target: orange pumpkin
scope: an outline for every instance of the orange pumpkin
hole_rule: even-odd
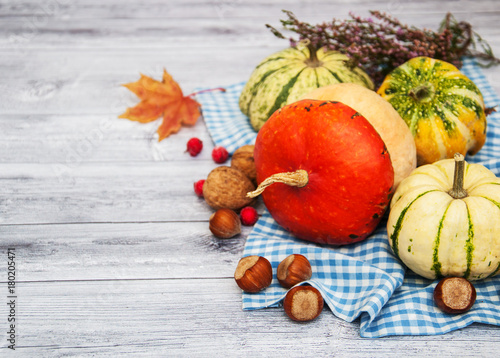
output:
[[[412,134],[406,123],[388,101],[384,99],[374,91],[360,85],[352,83],[342,83],[321,87],[302,97],[312,99],[339,101],[351,107],[364,116],[377,131],[383,140],[389,152],[394,170],[394,187],[397,188],[400,182],[409,175],[416,167],[417,159],[415,142]]]
[[[259,188],[249,196],[262,194],[265,205],[278,224],[299,238],[322,244],[343,245],[364,240],[376,227],[389,204],[394,180],[394,173],[389,154],[381,137],[369,122],[352,108],[339,102],[311,100],[302,100],[286,106],[275,112],[262,127],[256,139],[254,156]]]

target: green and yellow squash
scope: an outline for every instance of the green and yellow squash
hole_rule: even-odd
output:
[[[485,167],[479,164],[467,164],[462,155],[457,153],[455,159],[446,159],[419,167],[409,176],[401,182],[392,199],[387,225],[389,243],[394,253],[406,266],[419,275],[429,279],[433,279],[450,276],[464,277],[472,281],[494,276],[500,272],[500,179]]]
[[[287,104],[295,102],[314,89],[327,85],[346,82],[359,84],[370,89],[374,89],[374,84],[367,74],[359,68],[350,68],[346,62],[349,58],[339,52],[320,50],[311,50],[306,46],[299,46],[285,49],[267,57],[258,65],[251,75],[240,96],[239,105],[242,112],[247,115],[253,128],[258,131],[271,115],[278,109]]]
[[[377,92],[384,98],[389,101],[408,125],[415,139],[417,151],[417,165],[429,164],[441,159],[452,158],[457,153],[473,155],[481,149],[486,139],[486,124],[485,107],[482,95],[476,85],[453,65],[443,61],[424,57],[417,57],[408,61],[391,72],[384,80]]]

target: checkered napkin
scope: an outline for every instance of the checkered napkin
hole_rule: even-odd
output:
[[[476,284],[477,296],[476,303],[469,312],[459,315],[444,314],[434,305],[432,293],[438,281],[424,280],[408,270],[393,256],[387,240],[386,221],[382,222],[372,235],[365,241],[342,247],[324,246],[296,239],[277,224],[266,210],[247,238],[243,256],[258,255],[266,257],[271,263],[275,273],[279,262],[292,253],[301,253],[309,259],[313,268],[313,276],[307,283],[320,290],[327,305],[336,316],[348,322],[360,318],[360,333],[362,337],[374,338],[393,335],[428,335],[441,334],[465,327],[475,322],[500,326],[500,277],[491,278]],[[256,133],[238,107],[238,99],[244,83],[239,83],[226,88],[226,93],[208,92],[196,96],[202,106],[203,116],[209,131],[215,143],[226,147],[231,154],[238,146],[255,143]],[[476,156],[467,158],[468,163],[482,163],[500,177],[500,112],[488,115],[488,131],[486,144]],[[248,310],[279,306],[287,291],[280,286],[274,277],[271,286],[256,294],[243,293],[243,309]],[[487,107],[500,106],[500,100],[473,59],[466,59],[462,70],[481,90]]]

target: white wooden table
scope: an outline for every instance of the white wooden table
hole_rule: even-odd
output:
[[[349,11],[366,17],[369,9],[385,11],[411,25],[436,29],[447,11],[471,23],[500,56],[500,4],[497,0],[473,1],[394,1],[360,0],[354,1],[174,0],[125,1],[121,0],[0,0],[0,273],[0,356],[52,357],[85,356],[215,356],[282,357],[339,356],[384,357],[400,355],[454,357],[461,356],[494,357],[500,349],[500,328],[478,324],[442,336],[394,337],[372,340],[359,337],[359,322],[345,323],[326,309],[318,319],[306,324],[292,323],[279,308],[245,312],[241,308],[241,294],[232,277],[250,228],[245,228],[241,236],[225,241],[214,238],[207,227],[211,209],[193,194],[193,181],[204,178],[215,165],[209,156],[213,146],[203,120],[158,143],[154,135],[159,122],[144,125],[116,118],[127,107],[138,103],[134,95],[119,85],[137,80],[140,72],[159,79],[164,66],[187,94],[199,87],[223,86],[246,80],[257,63],[265,57],[289,44],[274,37],[264,25],[280,26],[281,9],[292,10],[300,19],[314,23],[348,16]],[[8,248],[15,249],[15,351],[8,349],[9,329]],[[205,143],[204,151],[194,159],[184,152],[187,139],[197,136]],[[484,70],[491,83],[500,94],[500,66]]]

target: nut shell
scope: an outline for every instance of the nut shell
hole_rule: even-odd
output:
[[[324,302],[320,292],[315,288],[311,286],[297,286],[288,291],[285,297],[283,304],[285,312],[292,320],[299,321],[309,321],[317,318],[322,311]]]
[[[472,283],[466,279],[461,277],[447,277],[440,281],[435,288],[433,293],[435,304],[445,313],[455,314],[464,313],[471,309],[476,299],[476,290]]]
[[[216,210],[223,208],[227,208],[236,211],[252,203],[253,199],[246,196],[247,192],[255,190],[255,186],[245,174],[238,170],[227,166],[219,166],[210,172],[203,186],[203,196],[209,206]]]
[[[310,279],[312,275],[312,269],[309,260],[304,256],[300,254],[292,254],[279,263],[277,270],[277,278],[281,286],[285,288],[290,288],[295,285],[299,283]]]
[[[212,233],[218,238],[227,239],[237,235],[241,233],[241,222],[239,216],[232,210],[225,208],[218,210],[212,214],[209,220],[209,228]]]
[[[231,158],[231,167],[241,171],[256,185],[257,179],[256,168],[254,160],[254,145],[245,145],[235,150]]]
[[[272,281],[272,267],[269,261],[265,258],[260,256],[253,255],[244,257],[240,260],[235,271],[234,277],[236,282],[241,289],[246,292],[253,293],[259,292],[270,285]]]

